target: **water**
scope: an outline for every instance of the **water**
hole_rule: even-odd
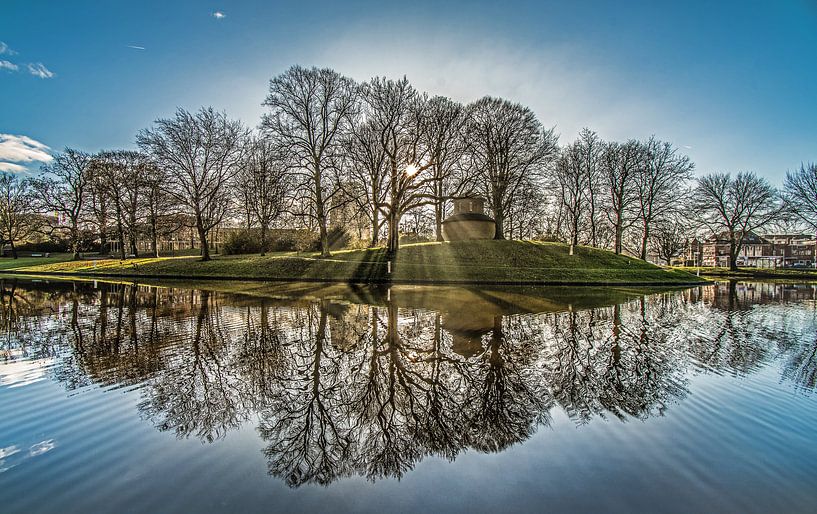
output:
[[[411,511],[522,512],[526,511],[683,512],[813,512],[817,510],[817,285],[727,283],[667,292],[619,288],[475,289],[427,287],[385,289],[307,284],[210,284],[207,289],[5,278],[0,285],[0,512]],[[229,293],[243,287],[251,294]]]

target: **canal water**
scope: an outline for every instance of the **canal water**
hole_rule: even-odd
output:
[[[584,511],[609,512],[817,512],[817,289],[814,284],[722,283],[686,289],[585,288],[495,289],[399,286],[390,289],[311,284],[117,284],[87,281],[38,281],[7,277],[0,282],[0,502],[1,512],[349,512],[501,512]]]

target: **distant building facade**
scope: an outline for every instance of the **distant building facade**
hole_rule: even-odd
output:
[[[737,265],[747,267],[771,268],[784,267],[813,267],[815,262],[815,238],[809,235],[797,234],[771,234],[760,236],[753,233],[748,233],[742,239],[742,244],[737,257]],[[722,233],[710,237],[703,241],[695,240],[691,241],[685,254],[685,264],[690,266],[721,267],[728,267],[730,263],[729,249],[730,245],[728,234]]]

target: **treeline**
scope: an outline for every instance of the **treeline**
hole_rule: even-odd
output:
[[[40,233],[64,239],[77,259],[83,250],[117,240],[121,259],[137,253],[137,240],[149,239],[152,255],[158,255],[160,239],[185,227],[196,231],[204,260],[209,260],[212,229],[228,224],[257,230],[261,253],[268,247],[272,228],[302,228],[315,232],[323,256],[329,255],[331,226],[340,227],[369,246],[385,244],[390,252],[398,251],[401,234],[442,241],[441,227],[453,196],[481,195],[497,225],[496,238],[546,239],[629,252],[644,259],[652,252],[669,262],[694,235],[728,233],[735,259],[743,233],[795,219],[817,230],[817,164],[807,164],[788,174],[782,192],[754,173],[693,175],[694,163],[671,143],[652,137],[646,140],[604,141],[591,129],[583,129],[576,140],[560,146],[555,129],[542,123],[528,107],[501,98],[485,97],[467,105],[417,91],[406,79],[394,80],[378,77],[361,84],[332,70],[294,66],[270,81],[264,114],[255,130],[208,106],[192,113],[181,109],[136,134],[137,151],[113,150],[91,154],[68,148],[43,167],[40,177],[23,179],[7,173],[0,177],[0,229],[4,243],[13,245]]]

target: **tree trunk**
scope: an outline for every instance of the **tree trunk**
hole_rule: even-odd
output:
[[[647,261],[647,250],[649,235],[649,225],[645,220],[644,224],[641,245],[640,256],[641,260]]]
[[[399,248],[399,217],[393,208],[389,211],[388,222],[389,228],[387,246],[387,254],[392,255],[396,254]]]
[[[372,218],[372,227],[371,240],[370,247],[376,247],[379,241],[380,218],[379,217],[379,209],[375,207]]]
[[[155,215],[151,221],[151,229],[152,249],[152,253],[154,258],[158,258],[159,256],[158,238]]]
[[[267,232],[267,223],[262,222],[260,227],[261,235],[261,251],[260,255],[265,257],[266,253],[266,249],[267,243],[266,244]]]
[[[10,238],[10,242],[13,259],[17,259],[18,257],[16,249],[14,244],[14,240]]]
[[[496,230],[494,238],[496,240],[505,240],[504,231],[504,214],[501,209],[495,209],[494,215]]]
[[[443,200],[439,198],[435,204],[435,227],[436,241],[440,242],[444,241],[442,230],[443,206],[444,208]]]
[[[72,254],[73,252],[72,260],[80,260],[79,245],[79,233],[76,222],[73,222],[71,230],[72,244]]]
[[[201,261],[210,261],[211,259],[207,238],[207,234],[200,219],[197,219],[197,229],[199,236],[201,247]]]

